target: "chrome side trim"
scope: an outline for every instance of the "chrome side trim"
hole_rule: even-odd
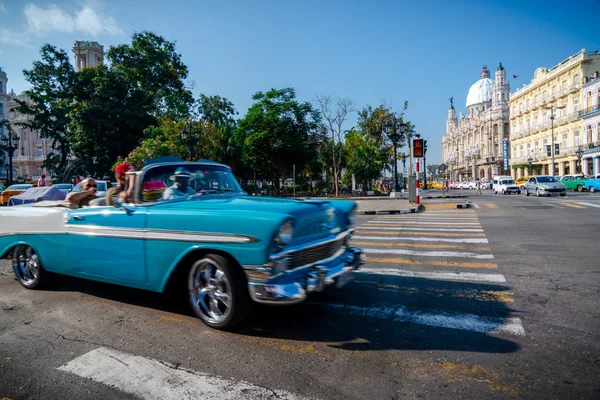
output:
[[[195,232],[175,230],[135,228],[118,228],[93,225],[67,225],[67,234],[77,235],[107,237],[131,239],[173,241],[192,242],[223,243],[248,243],[259,242],[258,238],[250,236],[235,234],[225,234],[206,232]]]

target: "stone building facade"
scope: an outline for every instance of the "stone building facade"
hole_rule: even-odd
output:
[[[450,180],[456,182],[474,179],[489,178],[502,172],[504,167],[503,141],[509,138],[509,109],[510,87],[504,67],[500,64],[495,73],[495,80],[491,80],[489,70],[484,66],[478,81],[473,84],[469,90],[466,103],[467,115],[460,114],[457,118],[452,99],[446,123],[446,132],[442,139],[443,162],[448,166],[447,172]]]
[[[585,149],[582,161],[583,174],[596,175],[600,174],[600,81],[600,72],[594,71],[591,77],[584,77],[584,82],[582,86],[583,96],[583,109],[579,111],[579,117],[582,121]]]

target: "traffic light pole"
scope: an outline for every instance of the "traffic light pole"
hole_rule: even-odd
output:
[[[420,204],[419,193],[419,167],[420,161],[417,157],[416,162],[416,174],[417,172],[416,181],[416,204],[418,205]]]

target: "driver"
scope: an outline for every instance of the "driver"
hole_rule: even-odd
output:
[[[176,169],[175,173],[168,178],[175,183],[166,189],[163,193],[162,200],[168,200],[173,199],[179,197],[184,197],[197,194],[193,189],[189,187],[189,181],[192,176],[192,174],[184,168],[181,167]]]

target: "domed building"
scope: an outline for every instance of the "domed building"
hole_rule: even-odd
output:
[[[490,72],[484,64],[480,75],[480,79],[471,86],[468,92],[466,102],[467,115],[460,114],[457,119],[452,97],[446,124],[446,132],[442,139],[443,162],[448,166],[449,180],[457,182],[474,179],[487,178],[503,173],[505,167],[503,151],[503,140],[509,138],[509,111],[508,102],[510,94],[510,86],[506,78],[506,72],[501,62],[495,73],[495,82],[490,77]]]

